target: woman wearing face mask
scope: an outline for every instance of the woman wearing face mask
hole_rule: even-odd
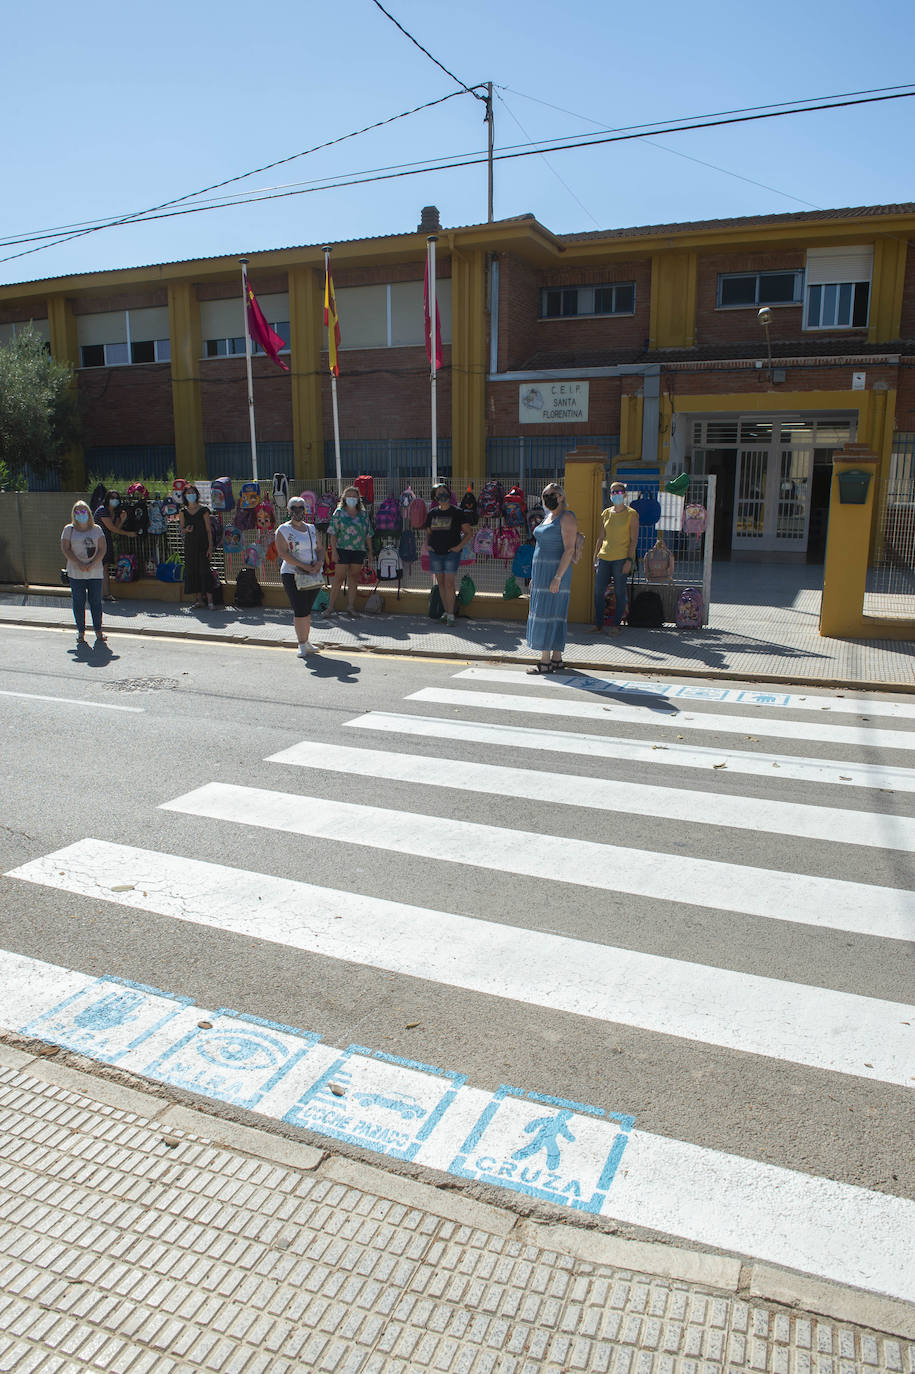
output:
[[[87,502],[77,501],[72,508],[71,522],[64,527],[61,536],[61,549],[66,559],[66,569],[69,581],[73,613],[77,631],[77,648],[85,643],[85,610],[88,597],[96,645],[104,643],[105,637],[102,631],[102,586],[104,561],[106,550],[106,538],[103,528],[96,524]]]
[[[462,550],[472,536],[472,529],[465,514],[457,507],[451,504],[451,496],[448,487],[440,483],[432,492],[436,504],[430,509],[424,527],[428,532],[427,537],[431,570],[436,579],[444,609],[444,624],[453,625],[455,620],[455,583],[460,564]]]
[[[599,547],[595,559],[594,610],[595,619],[594,632],[618,635],[627,606],[627,578],[633,567],[638,540],[639,522],[637,513],[626,505],[626,488],[624,483],[616,481],[610,485],[610,507],[601,512],[602,542],[600,535],[597,541]],[[611,577],[614,585],[615,606],[612,626],[604,626],[605,596]]]
[[[117,492],[112,490],[106,493],[104,500],[94,513],[94,520],[105,532],[106,551],[103,566],[102,600],[106,602],[114,602],[115,598],[110,590],[109,568],[115,560],[115,552],[114,535],[125,536],[132,539],[137,538],[134,533],[124,528],[127,516]]]
[[[288,520],[278,527],[275,534],[277,551],[282,561],[280,567],[281,579],[292,609],[299,656],[304,657],[315,648],[309,641],[312,606],[322,586],[323,552],[319,536],[314,525],[307,523],[305,501],[300,497],[290,497],[287,504]]]
[[[213,537],[208,508],[199,503],[199,493],[195,487],[189,485],[184,491],[184,506],[179,512],[179,521],[184,541],[184,580],[185,592],[196,593],[196,599],[192,608],[214,608],[213,594],[211,588],[211,562],[213,555]]]
[[[371,557],[371,524],[358,490],[355,486],[348,486],[344,490],[331,519],[328,531],[331,559],[335,565],[327,612],[328,616],[336,614],[336,601],[346,579],[347,617],[354,618],[360,569]]]
[[[559,484],[549,483],[541,495],[546,518],[533,531],[536,547],[533,558],[526,640],[531,649],[540,650],[540,661],[527,670],[528,674],[549,674],[562,668],[562,652],[566,644],[568,611],[571,586],[571,567],[576,545],[577,521],[574,513],[567,509],[565,495]]]

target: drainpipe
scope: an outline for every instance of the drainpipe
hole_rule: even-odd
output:
[[[646,372],[643,379],[643,407],[642,450],[641,455],[643,463],[647,461],[652,465],[658,461],[660,414],[660,367],[657,370]]]
[[[496,254],[490,255],[489,278],[490,345],[490,374],[496,374],[498,370],[499,299],[499,264]]]

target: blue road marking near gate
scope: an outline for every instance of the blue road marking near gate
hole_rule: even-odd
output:
[[[190,999],[173,997],[139,983],[123,982],[104,975],[21,1028],[21,1034],[50,1041],[91,1058],[114,1064],[160,1030],[190,1004]]]
[[[401,1159],[412,1159],[453,1101],[458,1088],[466,1081],[466,1076],[352,1044],[322,1075],[282,1117],[286,1122]]]
[[[146,1072],[175,1086],[216,1098],[240,1107],[253,1108],[310,1050],[320,1039],[319,1035],[248,1016],[226,1009],[220,1009],[207,1027],[195,1026],[147,1066]]]
[[[614,1113],[606,1114],[600,1108],[519,1090],[503,1084],[492,1098],[465,1140],[448,1171],[463,1177],[488,1183],[579,1210],[599,1213],[635,1123],[633,1116]],[[608,1141],[606,1128],[608,1121],[616,1122],[618,1129]]]
[[[563,685],[575,687],[593,694],[635,696],[703,701],[734,704],[740,703],[784,707],[791,706],[791,695],[766,691],[733,689],[671,684],[661,684],[632,681],[608,681],[583,674],[570,674],[559,679]]]

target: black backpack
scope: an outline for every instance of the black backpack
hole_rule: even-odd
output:
[[[104,503],[108,489],[103,482],[98,482],[94,488],[90,496],[88,504],[94,515],[98,507]]]
[[[148,502],[144,499],[127,497],[124,502],[124,509],[126,513],[126,520],[124,526],[125,531],[136,534],[146,534],[149,527],[149,513]]]
[[[663,626],[664,616],[662,599],[658,592],[649,590],[642,590],[632,598],[628,618],[629,627],[656,628]]]
[[[259,607],[263,602],[264,594],[253,568],[243,567],[237,572],[234,605],[239,608],[250,608]]]
[[[474,524],[478,523],[478,504],[477,499],[473,491],[472,485],[469,485],[459,504],[459,509],[466,518],[467,523]]]

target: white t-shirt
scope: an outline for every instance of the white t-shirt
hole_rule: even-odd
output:
[[[308,523],[302,529],[298,529],[290,522],[285,522],[278,527],[276,533],[283,535],[291,553],[304,563],[314,563],[319,556],[316,527]],[[294,574],[298,567],[284,559],[279,570],[281,574]]]
[[[104,572],[100,564],[89,570],[85,565],[105,550],[106,542],[104,531],[98,526],[91,526],[82,531],[72,524],[68,524],[62,533],[62,539],[69,539],[73,557],[68,558],[66,568],[68,577],[82,580],[101,579]]]

